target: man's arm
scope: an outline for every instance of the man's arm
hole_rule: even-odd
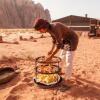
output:
[[[54,42],[51,49],[48,53],[48,55],[52,54],[52,52],[53,52],[55,47],[55,43]]]
[[[56,48],[51,55],[48,56],[50,57],[47,57],[46,61],[50,61],[53,57],[60,49],[58,48]]]
[[[57,47],[55,50],[51,55],[52,58],[59,50]]]

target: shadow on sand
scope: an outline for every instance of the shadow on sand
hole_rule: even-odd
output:
[[[14,86],[21,80],[20,75],[21,74],[17,75],[14,79],[13,78],[10,82],[3,84],[0,85],[0,90],[8,88]]]
[[[75,100],[78,98],[82,98],[82,100],[100,100],[100,84],[94,82],[81,78],[77,78],[76,83],[77,84],[75,84],[70,88],[67,90],[63,92],[65,93],[66,91],[66,94],[64,95],[67,99],[68,95],[69,95],[73,97],[74,99],[75,97]]]
[[[69,87],[65,82],[66,85],[63,85],[61,84],[56,87],[52,88],[48,88],[51,90],[53,90],[53,94],[56,95],[56,96],[61,94],[64,93],[64,98],[68,98],[68,95],[75,99],[76,100],[79,98],[81,100],[81,99],[84,100],[100,100],[100,84],[94,82],[81,78],[76,78],[78,79],[73,81],[75,81],[73,85]]]

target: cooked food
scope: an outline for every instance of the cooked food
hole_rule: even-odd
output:
[[[60,77],[58,74],[37,74],[36,81],[42,83],[46,85],[49,85],[57,83],[59,81]]]
[[[61,61],[61,59],[60,58],[55,56],[56,57],[54,57],[49,61],[52,62],[57,63]],[[41,62],[39,63],[43,62],[41,63],[45,62],[46,63],[45,59],[46,61],[46,57],[44,56],[41,57],[39,57],[37,58],[37,62]]]
[[[55,73],[59,71],[59,68],[57,66],[51,65],[42,65],[37,67],[37,71],[41,73]]]

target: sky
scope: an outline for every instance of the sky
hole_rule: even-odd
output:
[[[44,8],[44,9],[48,9],[50,11],[51,19],[53,20],[57,19],[71,15],[84,16],[86,15],[84,14],[88,14],[88,17],[96,18],[100,19],[100,11],[99,13],[100,7],[100,0],[32,0],[36,3],[41,3]]]

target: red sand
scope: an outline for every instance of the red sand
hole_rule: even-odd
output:
[[[0,65],[1,67],[6,66],[13,66],[17,65],[17,66],[20,70],[21,71],[19,75],[13,79],[13,80],[6,84],[0,85],[0,100],[100,100],[100,39],[89,39],[86,37],[80,37],[80,39],[77,51],[74,59],[73,78],[77,78],[74,81],[74,83],[70,89],[64,92],[62,92],[58,89],[59,87],[51,89],[42,89],[36,86],[32,79],[34,76],[34,68],[35,64],[34,62],[34,58],[39,56],[46,55],[50,48],[51,41],[50,37],[47,36],[46,38],[40,38],[36,39],[37,41],[38,42],[26,41],[20,41],[19,44],[12,44],[4,43],[0,43],[0,59],[2,60],[0,63]]]

